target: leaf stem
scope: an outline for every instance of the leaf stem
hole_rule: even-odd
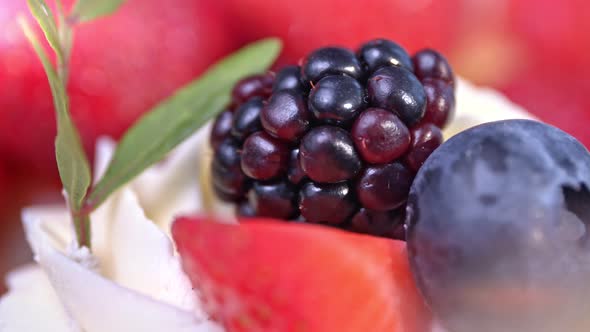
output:
[[[90,251],[91,247],[91,235],[90,218],[88,214],[84,213],[77,212],[72,212],[72,217],[75,227],[78,245],[80,247],[87,247]]]

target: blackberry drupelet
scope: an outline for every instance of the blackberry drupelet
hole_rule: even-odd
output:
[[[213,190],[222,201],[235,202],[235,213],[241,217],[267,217],[328,225],[356,232],[394,238],[404,238],[403,219],[409,188],[417,171],[427,158],[442,142],[441,128],[449,122],[455,107],[454,77],[448,62],[434,50],[423,50],[411,56],[399,45],[389,40],[377,39],[360,46],[356,52],[341,47],[324,47],[313,52],[303,59],[300,66],[287,66],[278,72],[248,77],[237,83],[233,91],[231,105],[215,119],[211,134],[211,145],[215,152],[212,167]]]

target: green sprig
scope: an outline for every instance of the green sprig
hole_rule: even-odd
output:
[[[82,146],[79,134],[70,116],[68,96],[66,92],[69,60],[75,24],[110,14],[122,4],[124,0],[79,0],[70,14],[66,15],[59,0],[57,0],[57,19],[43,0],[27,0],[30,9],[56,55],[56,66],[51,62],[45,50],[24,18],[20,17],[19,21],[24,32],[38,56],[46,72],[53,97],[57,123],[57,134],[55,142],[57,164],[61,180],[67,195],[67,201],[75,227],[78,244],[90,248],[91,240],[89,215],[115,191],[155,163],[207,122],[228,103],[232,87],[239,79],[252,74],[264,72],[271,66],[280,52],[281,44],[278,39],[268,39],[252,44],[221,60],[198,79],[185,86],[141,117],[123,136],[104,175],[90,191],[91,175],[90,167]]]

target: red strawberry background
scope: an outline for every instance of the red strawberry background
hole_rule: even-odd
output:
[[[311,49],[327,44],[337,44],[353,47],[366,40],[377,37],[386,37],[397,41],[413,52],[425,46],[437,48],[447,55],[458,74],[478,83],[494,86],[541,118],[573,134],[590,147],[590,79],[590,68],[586,60],[590,50],[590,3],[583,0],[515,0],[481,1],[459,0],[436,1],[376,0],[309,0],[287,1],[239,0],[178,0],[167,2],[155,0],[129,0],[115,15],[80,27],[76,35],[69,90],[74,120],[80,129],[84,144],[90,155],[96,138],[100,135],[118,136],[143,112],[184,83],[195,77],[214,61],[245,43],[267,36],[280,36],[286,45],[279,64],[295,62]],[[28,254],[21,254],[24,243],[18,232],[18,211],[23,204],[56,200],[59,184],[53,154],[54,118],[48,85],[40,64],[16,24],[15,14],[28,12],[24,0],[3,0],[0,6],[0,196],[1,200],[0,272],[29,258]],[[14,243],[22,243],[16,250]]]

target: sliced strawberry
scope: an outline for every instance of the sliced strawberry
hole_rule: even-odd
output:
[[[379,332],[420,332],[429,330],[431,317],[418,293],[410,272],[404,242],[348,233],[314,225],[280,223],[267,220],[253,220],[237,225],[220,224],[197,218],[180,218],[174,223],[172,232],[182,259],[183,265],[194,286],[199,288],[208,312],[230,331],[242,331]]]

